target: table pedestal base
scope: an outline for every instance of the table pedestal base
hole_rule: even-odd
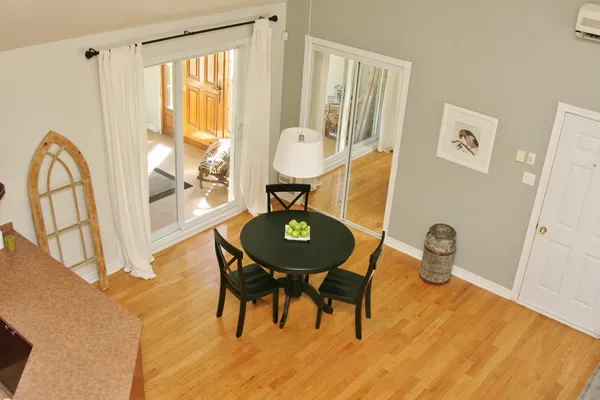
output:
[[[320,296],[317,290],[311,285],[305,281],[303,275],[293,275],[289,274],[284,278],[279,278],[278,281],[285,290],[285,300],[283,312],[280,322],[280,328],[284,327],[286,322],[290,304],[291,298],[299,298],[303,293],[308,295],[317,306],[319,306]],[[325,302],[323,309],[324,313],[333,314],[333,308]]]

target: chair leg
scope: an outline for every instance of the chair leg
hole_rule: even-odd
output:
[[[309,283],[309,275],[307,275],[309,274],[305,275],[305,282],[308,283]]]
[[[317,315],[316,324],[316,329],[320,329],[322,315],[324,303],[324,297],[320,295],[319,302]]]
[[[216,315],[218,319],[222,316],[226,294],[226,289],[225,285],[221,284],[220,286],[220,290],[218,304],[217,313]]]
[[[275,325],[278,321],[278,305],[279,295],[279,291],[278,289],[273,292],[273,323],[275,323]]]
[[[242,334],[244,325],[246,308],[246,301],[240,301],[240,306],[238,322],[236,336],[237,337],[239,338]]]
[[[257,299],[253,299],[252,302],[253,304],[257,304]]]
[[[361,340],[362,338],[362,319],[361,315],[362,307],[362,303],[360,303],[356,305],[355,318],[355,334],[357,339]]]
[[[330,297],[328,300],[328,305],[331,306],[332,306],[333,302],[333,301]]]
[[[371,283],[369,283],[369,284],[366,291],[365,302],[366,314],[366,318],[371,318]]]
[[[270,275],[273,276],[274,276],[274,270],[271,269],[270,271]]]

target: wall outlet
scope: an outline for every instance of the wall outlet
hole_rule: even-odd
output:
[[[532,167],[535,163],[536,157],[536,154],[531,152],[530,151],[527,157],[527,164],[531,165]]]
[[[519,149],[517,152],[516,161],[521,163],[525,162],[527,151],[525,150]]]
[[[526,171],[524,171],[522,179],[522,183],[532,186],[534,186],[536,177],[536,175],[528,172]]]

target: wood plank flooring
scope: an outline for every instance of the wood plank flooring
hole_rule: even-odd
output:
[[[212,231],[206,231],[157,255],[154,264],[157,278],[150,281],[136,279],[121,271],[110,276],[111,288],[108,293],[113,299],[144,320],[143,353],[147,400],[245,399],[575,399],[600,360],[600,341],[454,277],[449,284],[437,287],[425,284],[418,277],[418,260],[386,247],[374,279],[373,294],[373,319],[363,319],[363,341],[354,338],[354,311],[351,305],[334,302],[334,315],[324,314],[321,329],[315,330],[316,307],[306,296],[293,301],[286,326],[282,331],[271,319],[271,296],[248,306],[243,337],[236,339],[235,332],[239,304],[231,294],[227,295],[223,318],[216,319],[219,278],[214,252]],[[376,245],[376,239],[354,229],[356,248],[345,268],[364,273],[369,255]],[[239,231],[252,216],[244,213],[217,227],[221,233],[239,247]],[[318,286],[323,274],[311,277],[311,284]]]
[[[380,233],[383,228],[383,223],[393,154],[374,151],[353,161],[351,171],[347,210],[346,218],[351,221],[372,231]],[[311,193],[309,200],[309,204],[317,209],[332,215],[339,216],[342,205],[345,174],[345,164],[319,177],[321,184],[315,192]]]

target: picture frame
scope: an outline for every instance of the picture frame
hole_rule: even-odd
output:
[[[498,123],[498,119],[446,103],[444,108],[436,156],[485,174],[488,174]]]

